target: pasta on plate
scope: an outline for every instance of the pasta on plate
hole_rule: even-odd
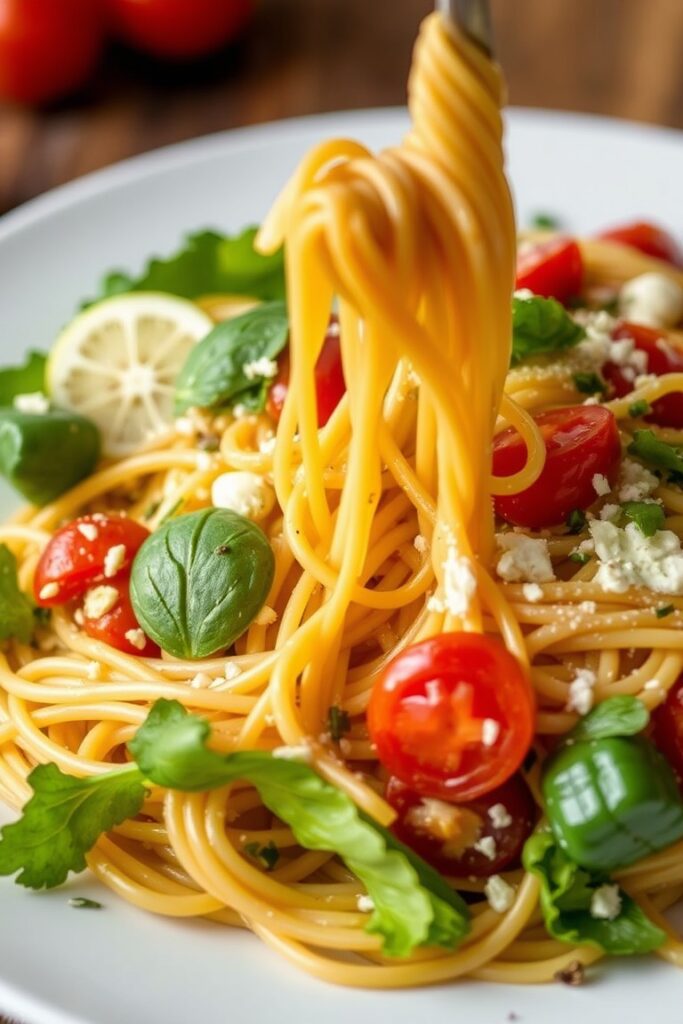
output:
[[[348,139],[323,142],[303,159],[255,237],[195,236],[181,259],[155,262],[138,282],[119,274],[107,299],[84,310],[59,338],[47,364],[34,353],[25,367],[0,374],[0,469],[32,503],[0,529],[0,797],[24,815],[1,832],[0,871],[33,888],[57,885],[86,865],[106,886],[145,911],[248,928],[293,963],[331,983],[382,988],[430,984],[463,977],[533,984],[576,972],[604,956],[651,952],[680,965],[683,945],[664,914],[683,894],[683,713],[679,696],[683,666],[683,335],[683,264],[668,234],[643,223],[582,241],[546,231],[517,238],[502,149],[500,69],[440,15],[422,23],[409,80],[410,134],[377,157]]]

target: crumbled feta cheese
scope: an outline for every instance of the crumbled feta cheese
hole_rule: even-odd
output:
[[[593,690],[597,680],[596,674],[590,669],[582,668],[577,671],[574,680],[570,683],[567,710],[576,712],[581,715],[585,715],[591,710],[594,700],[594,694]]]
[[[146,643],[146,636],[141,628],[127,630],[124,637],[132,646],[141,651],[144,650]]]
[[[203,672],[199,672],[194,676],[190,682],[190,686],[197,689],[210,687],[213,680],[209,675]]]
[[[541,600],[543,596],[543,589],[536,583],[525,583],[522,587],[522,591],[524,599],[532,603],[535,603]]]
[[[499,546],[503,551],[496,568],[498,575],[507,582],[526,582],[541,583],[553,581],[555,577],[546,540],[530,538],[524,535],[508,532],[510,533],[498,534],[496,538]]]
[[[624,284],[619,293],[619,312],[626,319],[655,328],[663,328],[675,326],[683,316],[683,288],[669,276],[656,272],[648,272],[632,279]]]
[[[647,373],[635,377],[634,386],[637,388],[643,388],[656,383],[658,379],[656,374]]]
[[[429,600],[427,606],[429,610],[441,613],[447,612],[454,616],[463,616],[467,611],[476,588],[476,578],[472,568],[471,560],[459,554],[455,544],[448,544],[447,555],[443,563],[443,597],[434,594]]]
[[[428,548],[428,543],[426,538],[421,534],[417,534],[414,539],[413,543],[416,550],[421,554],[427,553]]]
[[[44,415],[49,411],[50,405],[48,398],[41,392],[18,394],[13,398],[13,406],[19,411],[26,414]]]
[[[78,523],[77,528],[78,532],[87,540],[91,542],[95,541],[99,535],[98,527],[93,523]]]
[[[599,497],[603,497],[610,493],[611,487],[606,477],[602,474],[597,473],[592,476],[592,485],[596,493]]]
[[[610,921],[614,920],[620,915],[622,902],[618,884],[604,884],[594,891],[591,899],[590,908],[590,913],[593,918]]]
[[[279,759],[301,761],[308,763],[312,760],[312,754],[310,748],[305,744],[293,746],[285,745],[276,748],[272,750],[272,756]]]
[[[264,605],[253,620],[254,624],[261,626],[269,626],[278,620],[278,614],[274,609],[267,605]]]
[[[636,348],[634,338],[627,337],[612,342],[609,354],[610,362],[617,364],[625,371],[631,371],[626,377],[634,380],[636,373],[645,373],[648,368],[648,360],[647,353]]]
[[[573,318],[585,328],[586,336],[573,350],[570,357],[572,365],[578,369],[599,371],[606,361],[610,359],[613,342],[612,337],[613,332],[616,327],[616,320],[604,311],[577,310]]]
[[[278,365],[276,361],[265,356],[243,365],[243,374],[248,380],[252,380],[258,377],[265,378],[272,378],[276,376],[278,371]]]
[[[497,852],[497,845],[495,839],[491,836],[483,836],[473,844],[473,849],[478,852],[484,855],[488,860],[492,861],[495,859]]]
[[[620,475],[617,487],[619,500],[623,502],[630,501],[641,501],[652,494],[659,484],[659,480],[653,473],[640,463],[634,460],[626,458],[621,462]]]
[[[512,823],[513,819],[505,806],[501,803],[496,803],[489,808],[488,815],[494,828],[497,829],[503,829],[509,827]]]
[[[374,901],[367,894],[361,894],[357,896],[357,907],[360,912],[365,913],[369,913],[373,911],[375,907]]]
[[[618,518],[621,513],[621,505],[608,503],[601,508],[599,515],[600,520],[607,521],[612,521]]]
[[[600,563],[594,581],[607,592],[622,593],[632,586],[646,587],[655,592],[673,595],[683,595],[683,553],[679,537],[671,531],[661,530],[647,538],[635,523],[629,523],[623,530],[612,523],[595,520],[589,527]]]
[[[127,552],[126,546],[123,543],[109,548],[105,555],[104,564],[104,575],[108,578],[114,578],[123,567],[125,563]]]
[[[105,585],[100,585],[91,589],[86,593],[83,610],[85,618],[90,619],[97,619],[113,609],[119,600],[119,594],[117,589],[113,587]]]
[[[58,583],[53,581],[43,585],[39,593],[39,597],[41,601],[49,600],[57,596],[59,593],[60,588]]]
[[[515,888],[499,875],[492,875],[488,879],[484,887],[484,892],[491,908],[497,913],[501,914],[507,912],[514,903],[516,894]]]
[[[660,681],[658,678],[654,678],[647,681],[643,684],[643,689],[647,691],[663,689]]]
[[[255,473],[247,471],[234,471],[222,474],[214,480],[211,489],[212,504],[216,507],[229,509],[257,522],[267,516],[274,506],[275,496],[273,489],[264,478]]]
[[[461,811],[457,806],[438,799],[425,797],[417,804],[409,808],[406,814],[406,822],[413,828],[418,831],[434,834],[444,838],[450,837],[459,831],[461,816]]]
[[[481,743],[485,747],[492,747],[496,742],[500,733],[500,723],[494,719],[489,718],[485,718],[482,723]]]
[[[231,662],[226,662],[224,670],[224,676],[227,681],[234,679],[241,674],[242,670],[235,664]]]

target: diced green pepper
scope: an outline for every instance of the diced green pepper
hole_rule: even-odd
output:
[[[591,870],[607,872],[630,864],[683,838],[683,804],[674,775],[669,765],[650,742],[641,737],[609,737],[587,742],[577,741],[560,749],[550,760],[544,774],[542,785],[548,818],[559,845],[573,862]]]
[[[40,506],[49,503],[92,472],[100,455],[100,436],[97,427],[86,418],[61,410],[51,410],[41,414],[25,413],[13,408],[0,408],[0,473],[25,497],[33,504]]]

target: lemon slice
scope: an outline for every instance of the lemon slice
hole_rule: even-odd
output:
[[[166,294],[141,292],[122,295],[100,302],[77,316],[59,335],[49,357],[46,375],[48,393],[56,405],[82,414],[97,424],[102,434],[103,452],[109,456],[122,457],[130,454],[156,434],[164,431],[172,421],[175,380],[193,346],[214,327],[212,319],[192,302]]]

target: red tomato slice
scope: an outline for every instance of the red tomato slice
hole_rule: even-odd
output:
[[[597,237],[604,240],[615,242],[634,248],[648,255],[667,262],[679,267],[683,267],[683,253],[671,234],[654,224],[643,221],[638,221],[613,228],[599,233]]]
[[[667,759],[678,776],[679,780],[683,782],[683,676],[681,676],[668,692],[666,701],[655,710],[652,715],[653,737],[654,742]]]
[[[636,349],[645,353],[647,357],[647,364],[645,372],[659,376],[667,373],[683,372],[683,352],[667,341],[665,333],[646,326],[623,321],[615,330],[613,336],[615,340],[633,337]],[[680,391],[664,396],[653,403],[652,412],[646,419],[661,426],[683,429],[683,395]],[[612,386],[615,395],[620,398],[634,389],[634,381],[629,374],[624,372],[624,368],[612,362],[607,362],[602,369],[603,376]]]
[[[215,51],[242,32],[253,12],[254,0],[106,0],[105,6],[109,14],[112,28],[127,43],[155,56],[168,59],[192,59]]]
[[[91,637],[101,641],[118,650],[131,655],[148,658],[160,657],[160,648],[142,632],[133,610],[129,594],[129,576],[126,576],[115,581],[108,581],[107,585],[115,588],[118,592],[118,598],[112,609],[96,619],[84,618],[83,630]],[[144,646],[140,646],[137,642],[138,638],[144,638]]]
[[[404,785],[398,778],[392,777],[387,784],[386,799],[399,814],[392,828],[397,837],[441,873],[448,875],[486,877],[518,865],[524,843],[533,830],[538,814],[536,804],[526,783],[520,774],[516,774],[501,786],[481,797],[466,804],[451,805],[456,813],[451,820],[447,813],[442,822],[430,820],[429,808],[420,794]],[[487,838],[492,839],[491,856],[474,847],[473,842]],[[469,814],[460,827],[457,812]],[[451,838],[448,833],[452,819],[455,835]],[[476,834],[466,835],[473,821]],[[499,817],[506,823],[500,825]]]
[[[342,365],[339,333],[337,318],[333,316],[330,321],[330,326],[315,367],[316,396],[318,413],[318,422],[320,427],[325,426],[346,391]],[[287,351],[280,357],[278,374],[270,389],[266,409],[268,413],[276,422],[279,420],[289,387],[289,357]]]
[[[135,520],[119,515],[95,514],[78,518],[61,528],[48,543],[37,565],[34,581],[34,597],[39,606],[46,607],[63,604],[81,595],[93,584],[115,578],[128,571],[135,555],[149,535],[149,531]],[[115,569],[110,577],[106,570],[112,571],[107,558],[109,551],[122,546],[126,549],[118,558],[108,557]]]
[[[491,791],[508,779],[519,768],[534,736],[534,694],[527,676],[514,657],[496,639],[473,633],[446,633],[405,648],[389,664],[373,688],[368,710],[368,728],[381,762],[395,776],[422,795],[451,800],[471,800]]]
[[[580,250],[576,242],[570,238],[558,236],[546,241],[524,248],[518,253],[516,289],[530,289],[536,295],[554,298],[563,303],[580,294],[583,277],[583,263]]]
[[[616,420],[609,410],[600,406],[577,406],[548,411],[534,417],[546,444],[546,461],[540,477],[527,489],[517,494],[496,496],[494,500],[496,514],[511,524],[536,529],[562,523],[573,509],[589,507],[597,498],[592,479],[596,474],[605,475],[611,484],[616,480],[621,454],[621,448]],[[500,477],[510,476],[523,468],[527,458],[526,449],[521,436],[511,427],[494,438],[493,453],[493,474]]]

